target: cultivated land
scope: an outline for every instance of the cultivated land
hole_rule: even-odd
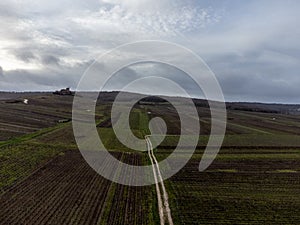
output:
[[[56,96],[45,93],[1,94],[0,103],[0,224],[152,224],[161,224],[156,186],[138,187],[129,187],[113,183],[98,175],[84,160],[78,150],[72,132],[71,118],[72,96]],[[186,166],[176,175],[164,182],[173,223],[178,224],[300,224],[300,116],[280,114],[288,111],[288,106],[255,105],[255,110],[249,110],[249,105],[231,104],[228,110],[228,124],[224,144],[213,164],[204,172],[199,173],[198,168],[210,131],[210,111],[202,102],[198,106],[201,128],[201,133],[195,154]],[[159,161],[171,154],[177,143],[180,132],[180,124],[175,109],[167,103],[157,103],[153,104],[137,104],[130,115],[130,123],[132,131],[136,136],[143,139],[149,133],[148,120],[158,115],[164,118],[168,126],[168,135],[160,146],[153,150],[155,158]],[[110,107],[116,93],[103,93],[105,101],[99,102],[96,111],[97,127],[102,140],[113,156],[124,162],[134,165],[145,165],[151,163],[145,141],[145,152],[135,152],[122,145],[115,137],[110,118]],[[275,113],[274,108],[279,107],[282,113]],[[21,102],[25,98],[29,100],[27,105]],[[191,117],[190,122],[196,122],[196,119]],[[133,175],[122,179],[132,179]],[[118,165],[115,170],[117,177]],[[297,107],[293,106],[293,113]]]

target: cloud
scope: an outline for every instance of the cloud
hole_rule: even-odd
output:
[[[33,60],[37,58],[32,52],[27,50],[25,51],[15,50],[16,53],[15,54],[16,57],[24,62],[28,63]]]
[[[298,96],[300,95],[300,91],[297,87],[300,83],[298,72],[300,69],[299,59],[293,56],[267,50],[255,50],[242,54],[232,53],[214,57],[209,59],[209,65],[212,67],[220,82],[227,100],[233,101],[238,101],[242,99],[246,101],[283,102],[298,102]]]
[[[154,83],[159,79],[152,77],[158,77],[167,79],[174,82],[179,86],[185,90],[190,96],[198,96],[204,97],[203,93],[196,83],[184,72],[170,65],[165,64],[161,63],[151,62],[144,62],[131,65],[128,67],[122,69],[116,73],[107,81],[105,85],[104,90],[120,90],[130,85],[130,91],[135,92],[143,93],[150,94],[156,93],[157,94],[172,94],[178,96],[179,90],[170,89],[165,82]],[[148,77],[147,82],[140,82],[138,86],[134,81],[143,79]],[[101,66],[99,69],[104,70]],[[135,83],[131,86],[130,83]],[[94,76],[97,76],[96,72]],[[173,93],[170,92],[173,91]]]
[[[119,45],[145,39],[156,39],[175,42],[183,45],[191,49],[202,57],[216,74],[228,100],[243,100],[299,102],[297,98],[299,94],[298,88],[300,80],[298,73],[300,65],[300,33],[298,28],[300,24],[300,3],[296,0],[286,1],[274,0],[271,5],[267,0],[240,1],[230,0],[219,1],[177,0],[67,0],[57,1],[35,0],[26,1],[10,0],[3,0],[0,4],[0,59],[2,70],[0,89],[22,90],[49,89],[63,86],[76,85],[80,77],[91,61],[101,54]],[[185,79],[183,75],[169,67],[157,66],[143,70],[145,74],[158,73],[167,74],[194,94],[199,93],[189,81]],[[125,69],[116,82],[119,86],[123,83],[139,77],[143,69],[138,67]]]
[[[45,55],[47,56],[43,56],[42,59],[43,64],[48,65],[59,65],[60,61],[60,59],[54,56],[50,55]]]
[[[6,71],[1,78],[0,86],[0,90],[11,91],[35,91],[52,90],[68,86],[75,89],[82,75],[92,62],[90,61],[86,61],[84,62],[78,63],[71,66],[57,67],[48,67],[41,70],[22,70],[18,69],[14,70]]]

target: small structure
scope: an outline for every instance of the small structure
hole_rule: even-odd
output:
[[[59,123],[66,123],[71,121],[71,119],[62,119],[57,122]]]
[[[65,89],[61,89],[59,92],[58,90],[54,92],[53,93],[53,94],[58,95],[74,95],[74,93],[69,89],[71,88],[67,88]]]

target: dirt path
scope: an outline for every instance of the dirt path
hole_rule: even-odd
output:
[[[157,196],[158,200],[159,213],[160,215],[161,225],[165,224],[165,216],[167,217],[167,221],[169,225],[173,225],[173,221],[172,219],[170,207],[169,208],[168,196],[162,177],[159,166],[158,162],[153,152],[153,149],[152,144],[149,138],[146,135],[145,139],[147,144],[149,158],[150,158],[152,166],[153,166],[153,172],[156,185]],[[162,206],[162,198],[160,189],[160,185],[161,186],[163,197],[164,204]]]

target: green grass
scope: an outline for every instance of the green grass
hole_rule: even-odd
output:
[[[236,155],[230,154],[219,154],[217,157],[217,159],[224,160],[257,160],[268,160],[277,159],[284,160],[289,159],[300,160],[300,154],[234,154]]]
[[[149,120],[148,115],[147,115],[145,110],[133,109],[133,110],[130,117],[130,122],[131,130],[126,130],[128,129],[123,128],[123,134],[128,136],[129,132],[132,132],[137,138],[141,139],[144,139],[145,135],[149,134],[148,122]],[[122,144],[118,139],[115,134],[113,128],[98,128],[98,133],[101,140],[106,148],[111,151],[122,151],[131,152],[135,150],[130,149]],[[122,128],[125,125],[119,124],[119,127],[122,131]],[[121,120],[124,115],[120,114],[120,118]],[[146,144],[145,146],[145,151],[146,149]],[[126,139],[130,140],[129,138]]]
[[[294,170],[287,169],[284,169],[280,170],[276,170],[276,172],[281,173],[295,173],[298,171]]]
[[[236,173],[239,171],[235,169],[218,169],[217,172],[231,173]]]
[[[262,130],[263,129],[259,129],[247,126],[244,126],[240,124],[236,124],[231,122],[227,122],[227,126],[232,126],[237,128],[241,128],[240,129],[245,131],[245,132],[249,131],[250,133],[259,134],[272,134],[271,132]]]
[[[275,134],[244,134],[242,135],[226,135],[222,144],[222,147],[249,147],[253,148],[258,147],[256,148],[272,147],[276,148],[277,147],[300,147],[300,140],[299,135]],[[179,135],[167,135],[163,142],[161,143],[160,147],[164,149],[164,146],[176,146],[179,139]],[[206,135],[200,135],[199,138],[198,147],[205,147],[207,144],[210,136]],[[187,143],[190,137],[182,135],[182,136]]]

